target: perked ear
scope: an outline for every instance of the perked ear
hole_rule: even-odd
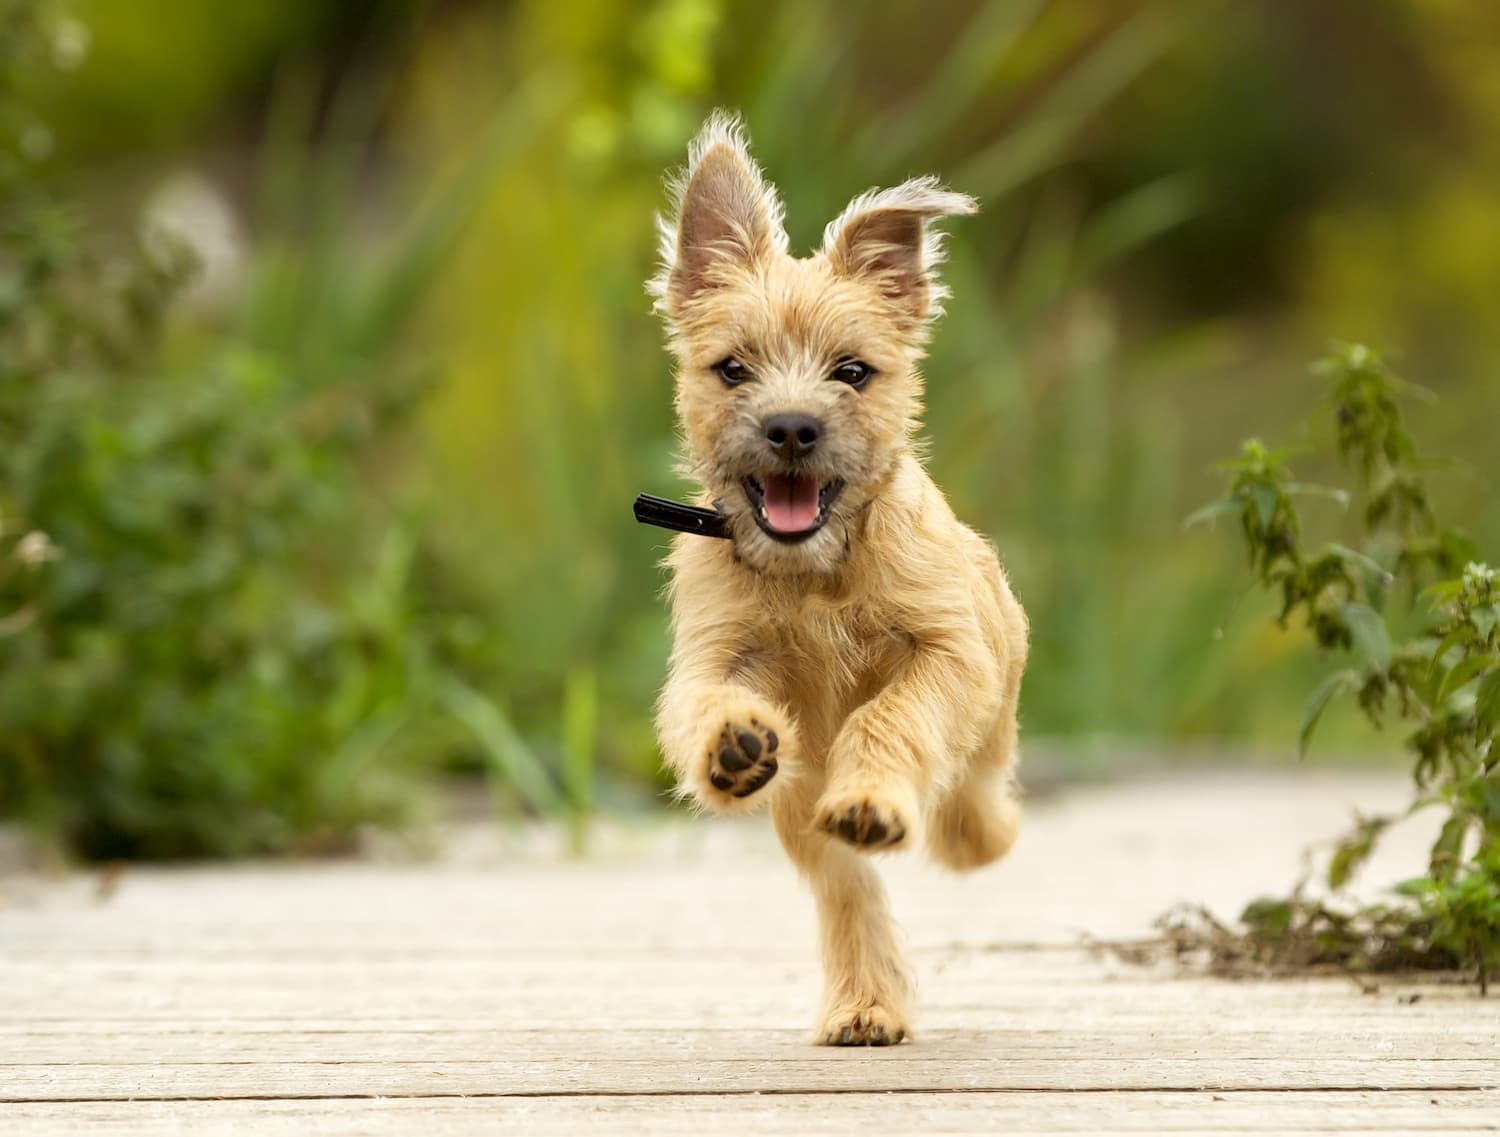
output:
[[[689,147],[688,165],[669,182],[672,204],[671,215],[658,218],[661,268],[648,284],[659,311],[674,319],[685,302],[723,282],[726,268],[746,268],[787,248],[782,204],[749,155],[747,137],[738,117],[722,110],[713,112]]]
[[[974,198],[943,189],[934,177],[925,175],[888,190],[872,190],[858,197],[825,229],[823,250],[836,272],[847,277],[870,277],[904,314],[917,324],[939,313],[948,292],[936,275],[934,267],[943,260],[942,234],[926,224],[935,217],[972,214],[979,208]]]

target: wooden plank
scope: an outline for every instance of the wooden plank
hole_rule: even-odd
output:
[[[715,1048],[696,1038],[676,1052],[581,1050],[574,1054],[520,1054],[455,1061],[430,1061],[412,1057],[366,1061],[322,1061],[317,1051],[281,1062],[246,1061],[182,1063],[14,1065],[0,1071],[0,1102],[67,1100],[164,1100],[231,1097],[298,1098],[457,1095],[548,1096],[592,1094],[786,1093],[1007,1091],[1192,1090],[1277,1090],[1490,1089],[1500,1086],[1494,1059],[1424,1057],[1289,1057],[1254,1052],[1199,1056],[1170,1050],[1163,1057],[1120,1049],[1091,1057],[1003,1054],[982,1037],[957,1047],[928,1039],[925,1058],[909,1059],[907,1053],[827,1052],[808,1047],[801,1057],[778,1060],[745,1043]],[[616,1045],[628,1046],[627,1031]]]
[[[374,1028],[356,1023],[318,1027],[222,1020],[204,1020],[169,1030],[149,1030],[132,1023],[92,1024],[80,1031],[65,1023],[7,1031],[0,1059],[0,1080],[6,1067],[83,1063],[287,1062],[309,1054],[327,1063],[399,1060],[415,1051],[432,1060],[464,1061],[476,1055],[497,1056],[515,1052],[534,1058],[570,1060],[581,1054],[613,1054],[621,1031],[614,1025],[530,1028],[477,1028],[467,1023],[393,1022]],[[1467,1028],[1448,1023],[1346,1022],[1336,1017],[1292,1023],[1278,1017],[1273,1026],[1256,1022],[1218,1023],[1201,1016],[1176,1015],[1147,1022],[1083,1022],[1063,1012],[1049,1025],[990,1027],[979,1022],[983,1012],[970,1011],[964,1028],[948,1024],[922,1029],[908,1060],[919,1061],[968,1049],[1009,1057],[1054,1056],[1059,1062],[1087,1060],[1116,1046],[1158,1058],[1198,1059],[1235,1054],[1300,1062],[1321,1060],[1334,1045],[1349,1057],[1389,1058],[1393,1061],[1470,1059],[1500,1063],[1500,1047],[1493,1021]],[[732,1061],[741,1051],[742,1028],[722,1026],[664,1029],[657,1024],[637,1022],[629,1028],[633,1046],[674,1058],[689,1039],[706,1053]],[[809,1057],[801,1031],[762,1027],[757,1033],[755,1052],[769,1062]]]
[[[1373,999],[1338,981],[1225,982],[1163,978],[1130,971],[1111,980],[1075,953],[1070,980],[1054,955],[1024,954],[966,961],[969,970],[995,969],[986,983],[960,969],[955,983],[930,1003],[917,1043],[886,1052],[844,1052],[807,1046],[805,1014],[782,990],[773,1000],[754,994],[766,970],[747,965],[735,1002],[684,1006],[686,995],[699,1000],[719,969],[677,969],[642,987],[632,964],[594,964],[590,976],[567,962],[483,969],[461,983],[437,965],[425,973],[342,970],[340,987],[328,987],[328,971],[310,963],[232,975],[182,968],[174,976],[175,999],[160,1001],[161,981],[150,976],[116,994],[108,1020],[45,1016],[57,1003],[105,1005],[98,986],[33,987],[0,1032],[0,1098],[44,1098],[67,1086],[76,1097],[351,1094],[375,1084],[381,1094],[642,1092],[693,1091],[706,1083],[737,1091],[786,1090],[1046,1089],[1487,1086],[1500,1083],[1500,1005],[1442,986]]]
[[[626,1015],[661,1027],[734,1026],[752,1020],[780,1028],[810,1018],[820,982],[811,960],[795,966],[744,960],[727,969],[717,960],[450,960],[439,955],[428,961],[291,960],[243,961],[172,959],[105,963],[6,961],[0,972],[0,998],[9,1013],[0,1020],[0,1040],[10,1031],[56,1020],[101,1022],[387,1020],[519,1029],[587,1025],[601,1014]],[[1395,1030],[1444,1022],[1500,1034],[1500,1000],[1477,1000],[1472,987],[1386,981],[1373,996],[1344,979],[1229,982],[1141,969],[1077,953],[987,953],[964,958],[917,958],[922,1023],[929,1026],[1006,1025],[1028,1029],[1106,1023],[1123,1027],[1204,1020],[1230,1026],[1262,1011],[1291,1027],[1325,1027],[1331,1015],[1348,1024]]]
[[[267,1137],[333,1133],[403,1137],[419,1130],[426,1137],[452,1137],[481,1132],[525,1133],[542,1137],[613,1133],[683,1135],[754,1133],[761,1136],[888,1132],[936,1134],[1002,1133],[1187,1134],[1253,1133],[1366,1135],[1495,1133],[1500,1126],[1500,1093],[1426,1091],[1299,1093],[952,1093],[931,1095],[839,1094],[731,1095],[703,1094],[687,1097],[610,1097],[251,1101],[36,1104],[8,1107],[3,1116],[8,1137],[50,1137],[69,1132],[109,1135],[188,1132],[203,1135],[251,1132]]]
[[[884,865],[908,932],[922,997],[916,1042],[886,1051],[832,1051],[807,1044],[818,988],[811,905],[762,824],[606,832],[599,859],[577,864],[478,845],[439,863],[133,869],[103,898],[91,879],[0,881],[0,1127],[5,1133],[206,1131],[459,1133],[496,1125],[525,1132],[829,1132],[880,1129],[929,1132],[1480,1131],[1500,1125],[1500,1003],[1451,985],[1386,982],[1372,995],[1345,979],[1232,983],[1131,966],[1077,947],[1079,933],[1139,933],[1172,900],[1200,898],[1229,914],[1254,890],[1294,876],[1304,836],[1333,830],[1351,803],[1374,809],[1400,799],[1400,779],[1257,775],[1247,780],[1201,778],[1084,793],[1035,809],[1017,857],[967,878],[938,873],[909,858]]]

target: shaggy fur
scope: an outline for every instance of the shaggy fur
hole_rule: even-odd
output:
[[[738,120],[716,113],[691,146],[688,165],[672,183],[673,211],[660,222],[662,267],[650,284],[677,363],[676,399],[690,472],[731,523],[733,541],[679,535],[669,558],[675,646],[658,710],[659,739],[683,794],[705,809],[733,813],[769,805],[781,843],[810,884],[818,907],[826,987],[815,1039],[832,1045],[897,1043],[909,1033],[910,979],[869,852],[920,847],[955,870],[985,865],[1005,853],[1016,836],[1020,813],[1014,783],[1017,699],[1027,648],[1027,623],[989,544],[957,520],[913,450],[923,384],[917,366],[944,291],[934,272],[942,251],[932,220],[975,211],[975,202],[926,178],[858,197],[827,228],[821,250],[803,260],[789,256],[780,201],[751,158]],[[810,478],[837,490],[817,531],[790,541],[757,520],[753,488],[779,476]],[[789,413],[811,416],[820,431],[812,452],[789,457],[768,442],[768,418]],[[862,386],[847,381],[850,360],[872,369]]]

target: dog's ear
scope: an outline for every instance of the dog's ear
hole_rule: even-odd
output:
[[[712,114],[690,146],[687,166],[668,183],[674,205],[670,216],[659,217],[661,267],[647,287],[657,299],[657,308],[672,319],[692,297],[723,282],[726,269],[747,267],[787,247],[782,206],[774,189],[766,182],[750,156],[745,131],[737,116],[718,110]]]
[[[923,176],[886,190],[872,190],[856,198],[825,230],[823,249],[835,271],[848,277],[870,277],[891,300],[899,312],[918,325],[941,310],[941,301],[949,294],[936,275],[935,268],[943,259],[942,234],[927,223],[936,217],[974,213],[978,206],[974,198],[943,189],[933,176]]]

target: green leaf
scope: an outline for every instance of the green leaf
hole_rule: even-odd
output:
[[[1371,667],[1382,672],[1389,669],[1392,651],[1390,636],[1384,620],[1381,615],[1367,605],[1356,601],[1350,601],[1341,605],[1339,610],[1358,650],[1363,654]]]
[[[1328,885],[1334,889],[1342,888],[1358,868],[1369,858],[1380,835],[1391,822],[1391,817],[1360,817],[1353,832],[1340,841],[1330,862],[1327,874]]]
[[[1426,588],[1419,594],[1420,598],[1428,602],[1432,607],[1438,607],[1457,598],[1463,589],[1463,581],[1454,579],[1438,582]]]
[[[1433,667],[1446,666],[1443,661],[1445,656],[1454,649],[1470,642],[1474,637],[1474,632],[1468,625],[1461,623],[1445,635],[1437,644],[1431,656]]]
[[[1350,496],[1347,491],[1337,488],[1308,483],[1290,483],[1285,486],[1285,492],[1291,495],[1327,497],[1335,501],[1343,508],[1347,508],[1350,502]]]
[[[1500,726],[1500,670],[1495,670],[1485,676],[1476,690],[1474,712],[1478,721],[1482,724],[1491,728]]]
[[[1399,895],[1415,898],[1419,898],[1433,891],[1436,887],[1436,882],[1429,876],[1410,878],[1400,882],[1392,887],[1391,891]]]
[[[1479,633],[1480,638],[1487,640],[1500,620],[1500,612],[1492,605],[1475,608],[1470,613],[1470,618]]]
[[[1292,904],[1286,899],[1261,897],[1250,902],[1241,913],[1240,921],[1260,934],[1269,938],[1276,939],[1285,935],[1295,913]]]
[[[1479,676],[1500,665],[1493,655],[1483,654],[1467,657],[1447,672],[1438,691],[1435,703],[1440,706],[1450,694],[1459,690]]]
[[[1474,637],[1474,631],[1465,623],[1460,623],[1446,634],[1433,648],[1425,678],[1431,692],[1425,701],[1435,708],[1440,702],[1439,693],[1448,686],[1446,671],[1450,666],[1444,660],[1451,652],[1468,644]]]
[[[1336,697],[1356,691],[1361,685],[1363,677],[1359,671],[1352,669],[1345,669],[1327,676],[1314,692],[1307,705],[1299,733],[1299,755],[1305,756],[1312,732],[1327,706]]]
[[[1184,529],[1212,520],[1224,514],[1237,511],[1241,508],[1243,502],[1237,497],[1228,497],[1204,506],[1190,514],[1183,522]]]
[[[1440,795],[1434,794],[1426,794],[1417,797],[1407,808],[1404,816],[1411,817],[1425,809],[1447,804],[1445,799]]]
[[[1336,543],[1329,543],[1325,549],[1325,553],[1333,555],[1345,562],[1355,564],[1385,583],[1391,583],[1394,579],[1393,574],[1368,555]]]
[[[1266,485],[1255,485],[1250,488],[1250,495],[1260,524],[1262,528],[1268,527],[1273,519],[1277,502],[1277,494],[1275,489]]]
[[[1437,840],[1432,847],[1429,868],[1429,872],[1434,879],[1441,882],[1451,880],[1458,867],[1462,852],[1462,848],[1469,824],[1468,817],[1453,814],[1445,823]]]

